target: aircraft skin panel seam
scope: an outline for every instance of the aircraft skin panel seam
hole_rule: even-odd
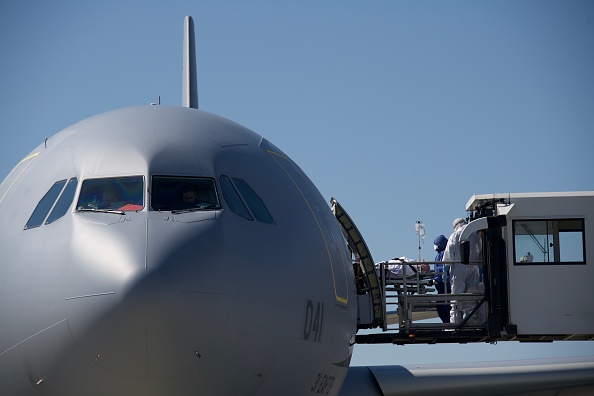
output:
[[[144,260],[144,268],[148,270],[148,264],[149,250],[148,252],[149,246],[149,220],[148,217],[145,221],[145,239]],[[151,199],[151,205],[152,203],[152,197]],[[147,201],[148,203],[148,198]]]
[[[10,190],[14,184],[20,177],[20,176],[28,167],[32,162],[32,159],[27,165],[23,167],[23,168],[15,178],[7,189],[6,191],[0,199],[1,204],[3,200]],[[24,162],[35,157],[40,153],[38,152],[37,152],[26,157],[19,162],[14,168],[6,177],[4,180],[8,180],[12,174],[14,170],[15,170]],[[1,188],[3,183],[1,185],[0,183],[0,188]]]
[[[86,295],[76,296],[71,297],[67,297],[66,296],[65,301],[83,298],[94,297],[110,295],[114,295],[116,293],[114,292],[104,292],[102,293],[98,293]]]
[[[60,321],[49,326],[26,338],[1,352],[0,353],[0,357],[6,353],[24,343],[42,333],[66,321],[68,319],[64,319]]]
[[[292,182],[295,186],[304,200],[312,215],[317,225],[323,240],[327,252],[331,270],[332,274],[334,291],[335,299],[339,302],[344,304],[348,304],[348,283],[345,276],[345,278],[347,297],[345,298],[338,295],[336,289],[336,282],[334,268],[329,248],[320,223],[304,193],[301,190],[296,182],[285,168],[275,157],[275,155],[285,159],[289,159],[288,158],[275,152],[271,150],[267,150],[267,151],[275,161],[287,175]]]

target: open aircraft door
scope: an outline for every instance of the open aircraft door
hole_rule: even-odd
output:
[[[361,234],[352,220],[337,200],[331,197],[331,201],[332,212],[338,221],[347,240],[350,249],[355,258],[353,265],[357,290],[358,308],[358,328],[372,328],[381,326],[383,322],[384,312],[380,287],[373,260],[370,252]]]

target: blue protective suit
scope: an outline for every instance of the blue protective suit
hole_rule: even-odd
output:
[[[442,261],[444,253],[447,243],[447,239],[444,235],[440,235],[434,239],[434,245],[437,246],[437,254],[434,261]],[[436,273],[435,277],[433,279],[436,284],[443,282],[443,278],[444,274],[443,275],[444,265],[442,264],[435,264],[434,269]],[[447,280],[449,284],[449,273]]]
[[[434,270],[436,273],[433,279],[437,293],[440,294],[444,294],[446,285],[447,283],[447,291],[449,295],[451,292],[449,274],[444,274],[444,264],[434,264]],[[434,245],[437,246],[437,254],[434,261],[442,261],[448,239],[443,235],[439,235],[434,240]],[[436,307],[438,314],[443,323],[450,323],[450,304],[438,304]],[[442,281],[446,278],[446,284]],[[447,271],[447,266],[445,268]]]

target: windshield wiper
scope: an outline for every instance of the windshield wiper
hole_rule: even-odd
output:
[[[205,211],[203,210],[209,211],[217,209],[212,204],[208,204],[210,205],[191,207],[192,208],[176,209],[171,210],[172,215],[173,214],[177,214],[188,213],[198,211]]]
[[[92,212],[109,213],[114,214],[125,215],[126,213],[124,211],[112,209],[104,209],[86,208],[78,208],[80,209],[76,209],[80,212]]]

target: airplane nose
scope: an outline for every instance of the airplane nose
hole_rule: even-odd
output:
[[[70,361],[88,365],[86,381],[93,382],[100,377],[107,379],[100,387],[116,383],[125,387],[105,390],[114,394],[131,394],[137,391],[131,388],[126,392],[125,383],[132,387],[143,383],[147,384],[146,394],[166,394],[177,388],[181,395],[183,389],[197,389],[201,386],[195,373],[199,368],[206,348],[197,341],[213,336],[217,328],[222,328],[225,320],[224,306],[227,294],[221,290],[219,274],[213,279],[213,268],[219,267],[218,242],[215,211],[191,214],[185,218],[150,218],[119,233],[117,224],[108,234],[96,233],[91,245],[96,247],[87,249],[89,267],[86,272],[88,292],[78,292],[81,297],[67,300],[70,305],[69,320],[80,347],[72,349],[84,351]],[[111,248],[103,254],[103,266],[98,252],[108,244]],[[134,239],[140,231],[142,238]],[[138,224],[146,225],[143,231]]]

